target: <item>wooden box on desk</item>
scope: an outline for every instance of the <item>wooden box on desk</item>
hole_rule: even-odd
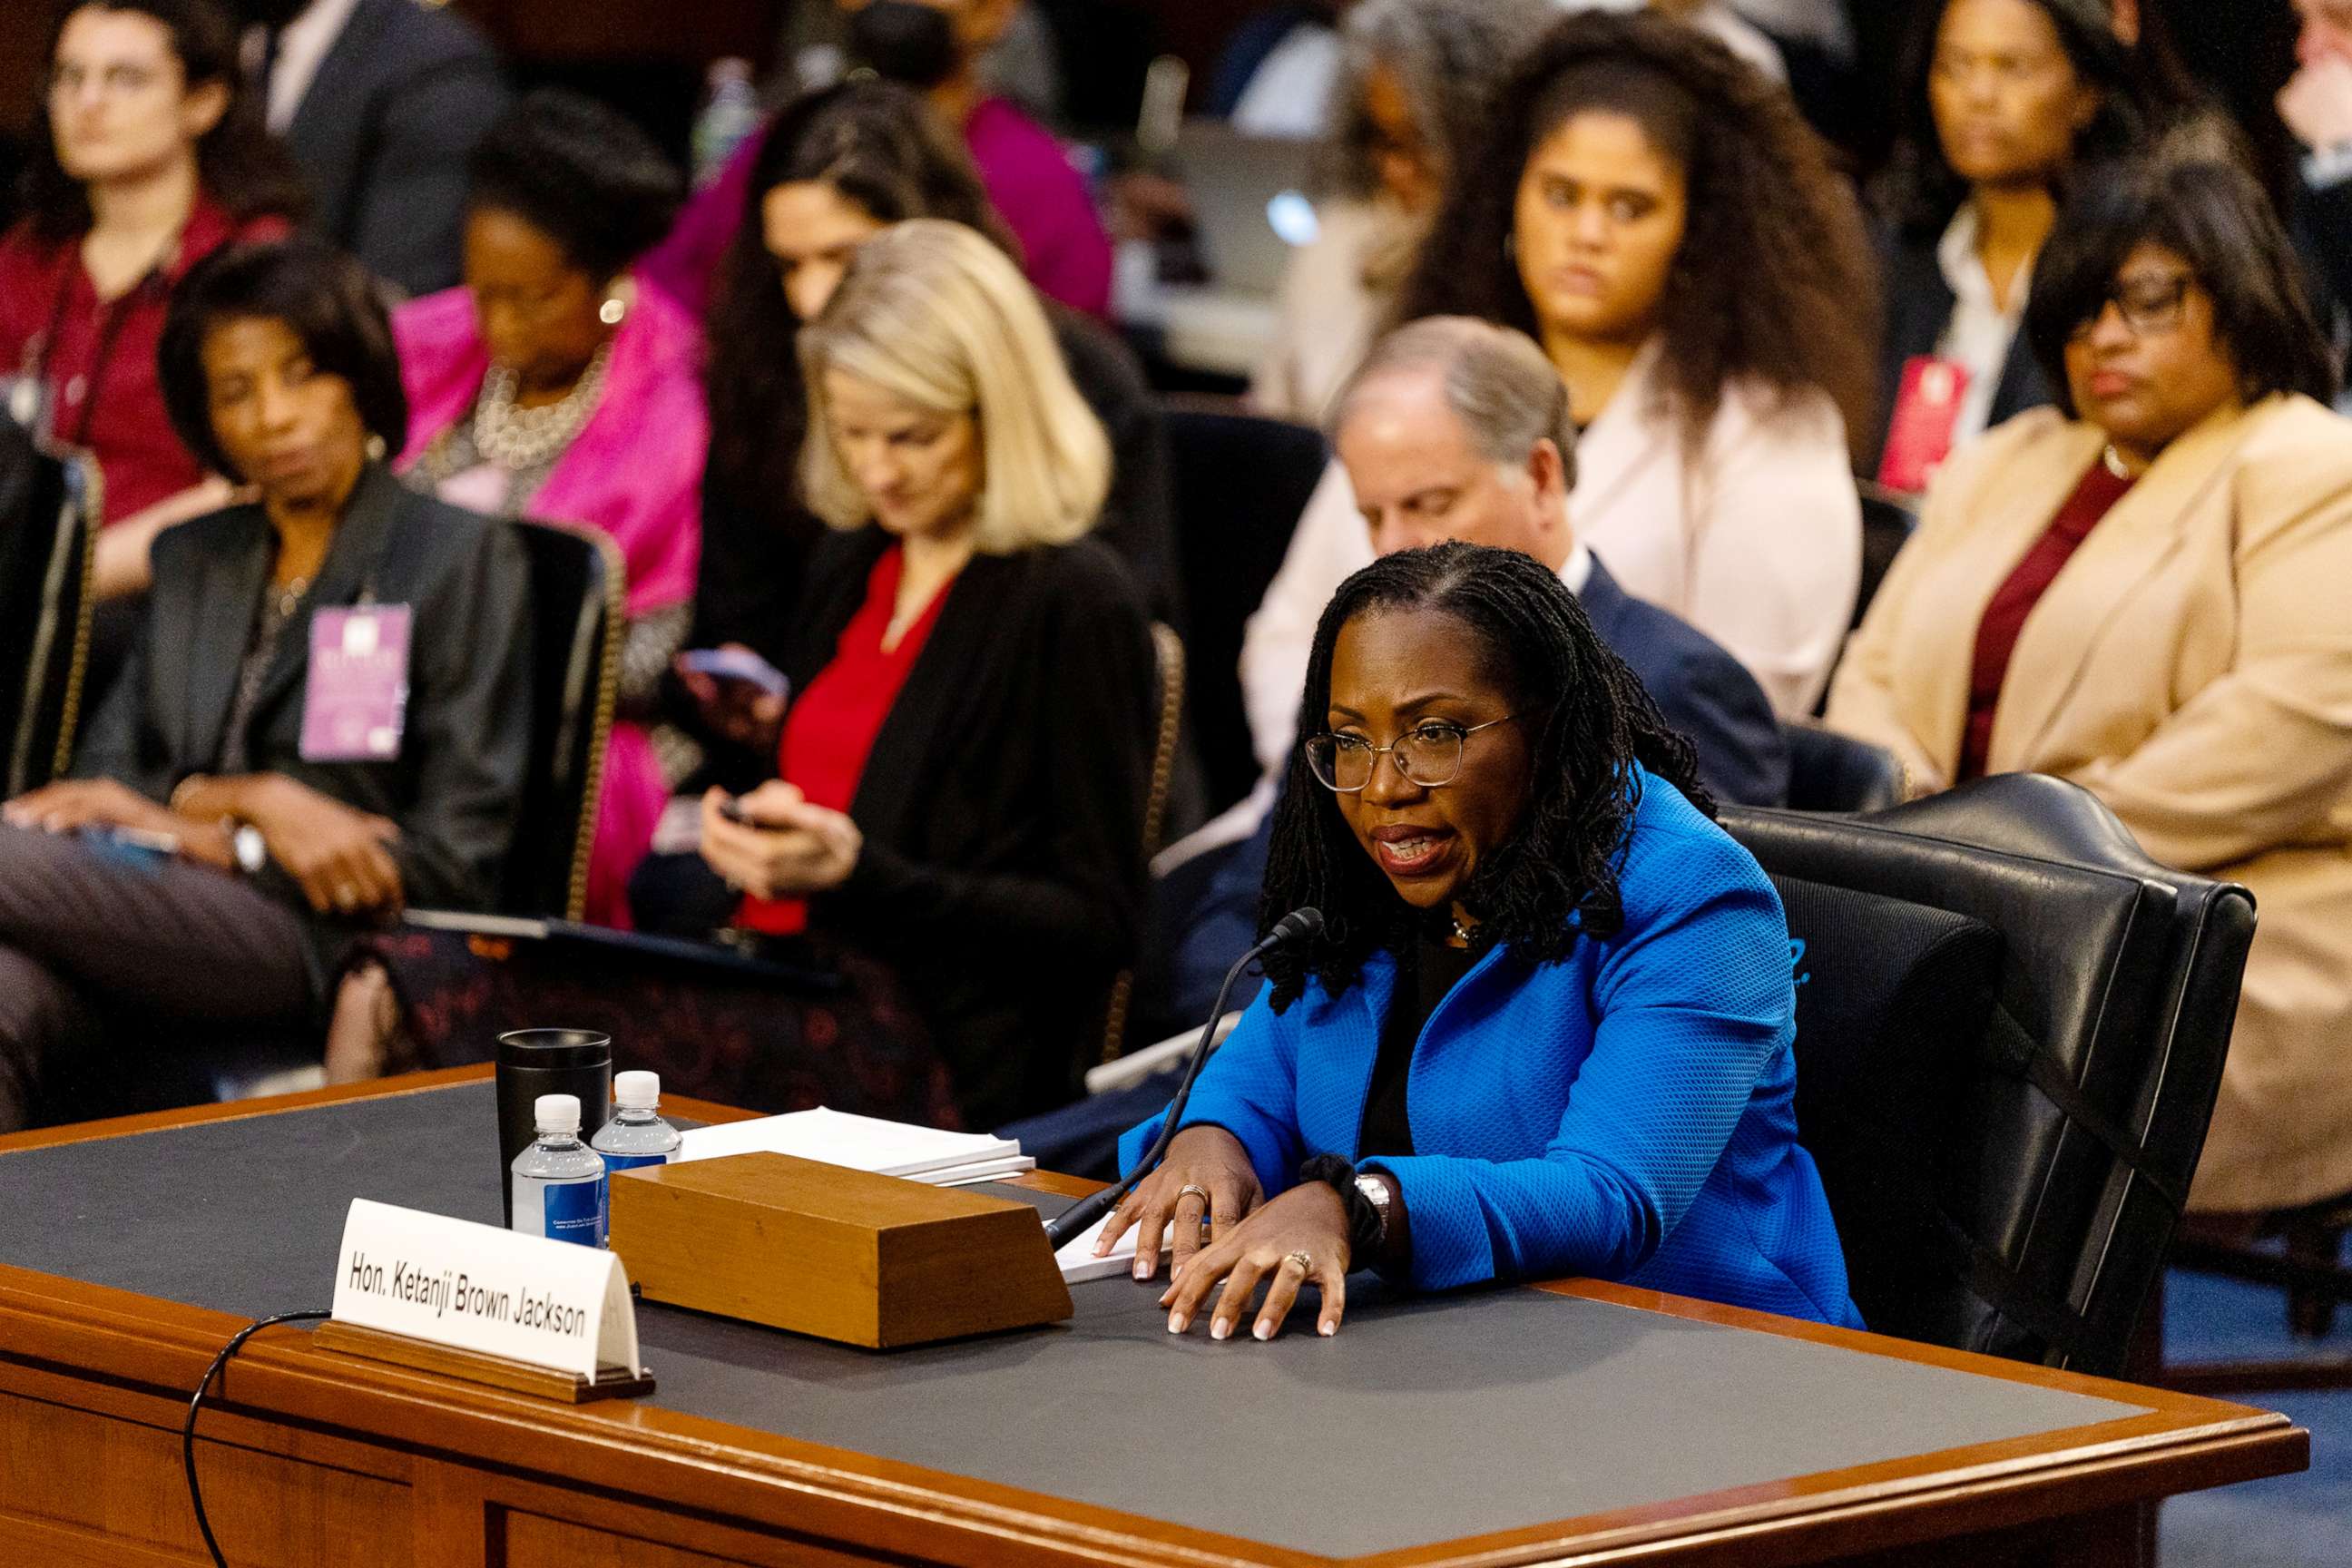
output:
[[[891,1348],[1067,1319],[1075,1310],[1036,1210],[1025,1204],[768,1152],[757,1152],[619,1173],[611,1180],[610,1245],[646,1299],[870,1348]]]

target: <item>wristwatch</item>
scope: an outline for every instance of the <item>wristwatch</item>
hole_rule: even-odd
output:
[[[231,834],[232,857],[239,872],[247,877],[258,876],[268,865],[269,857],[266,838],[259,829],[250,824],[238,824]]]
[[[1354,1177],[1356,1188],[1371,1205],[1378,1216],[1379,1224],[1376,1245],[1385,1246],[1389,1233],[1391,1209],[1391,1192],[1388,1183],[1377,1175],[1359,1173]]]

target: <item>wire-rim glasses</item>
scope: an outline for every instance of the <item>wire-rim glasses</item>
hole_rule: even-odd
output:
[[[1425,789],[1450,785],[1459,774],[1467,737],[1522,717],[1516,713],[1467,728],[1445,721],[1424,721],[1386,746],[1374,746],[1362,737],[1325,733],[1307,738],[1302,745],[1310,771],[1318,782],[1336,793],[1359,793],[1370,785],[1380,756],[1389,755],[1406,782]]]

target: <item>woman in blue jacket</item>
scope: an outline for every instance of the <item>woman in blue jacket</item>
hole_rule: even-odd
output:
[[[1778,896],[1754,858],[1714,824],[1691,754],[1552,573],[1517,552],[1454,543],[1389,556],[1349,578],[1321,616],[1305,687],[1301,743],[1277,810],[1263,918],[1310,904],[1327,916],[1323,935],[1268,956],[1268,984],[1202,1077],[1165,1161],[1116,1210],[1104,1242],[1137,1229],[1139,1278],[1154,1275],[1164,1239],[1172,1252],[1170,1331],[1183,1332],[1220,1279],[1210,1333],[1226,1338],[1264,1283],[1255,1335],[1271,1337],[1307,1282],[1321,1288],[1320,1332],[1337,1331],[1349,1269],[1368,1267],[1426,1290],[1500,1279],[1591,1276],[1827,1322],[1858,1326],[1834,1226],[1814,1164],[1795,1139],[1791,948]],[[1156,1118],[1122,1141],[1130,1165],[1159,1132]]]

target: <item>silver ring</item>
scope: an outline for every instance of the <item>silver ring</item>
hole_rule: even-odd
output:
[[[1195,1184],[1187,1184],[1181,1187],[1175,1202],[1180,1205],[1187,1195],[1196,1195],[1201,1198],[1205,1208],[1212,1205],[1211,1195],[1204,1188]]]
[[[349,910],[355,907],[358,901],[358,891],[352,884],[339,884],[335,890],[335,900],[339,910]]]
[[[1287,1264],[1297,1264],[1303,1276],[1311,1277],[1315,1271],[1315,1264],[1313,1258],[1306,1250],[1301,1249],[1289,1252],[1283,1260]]]

